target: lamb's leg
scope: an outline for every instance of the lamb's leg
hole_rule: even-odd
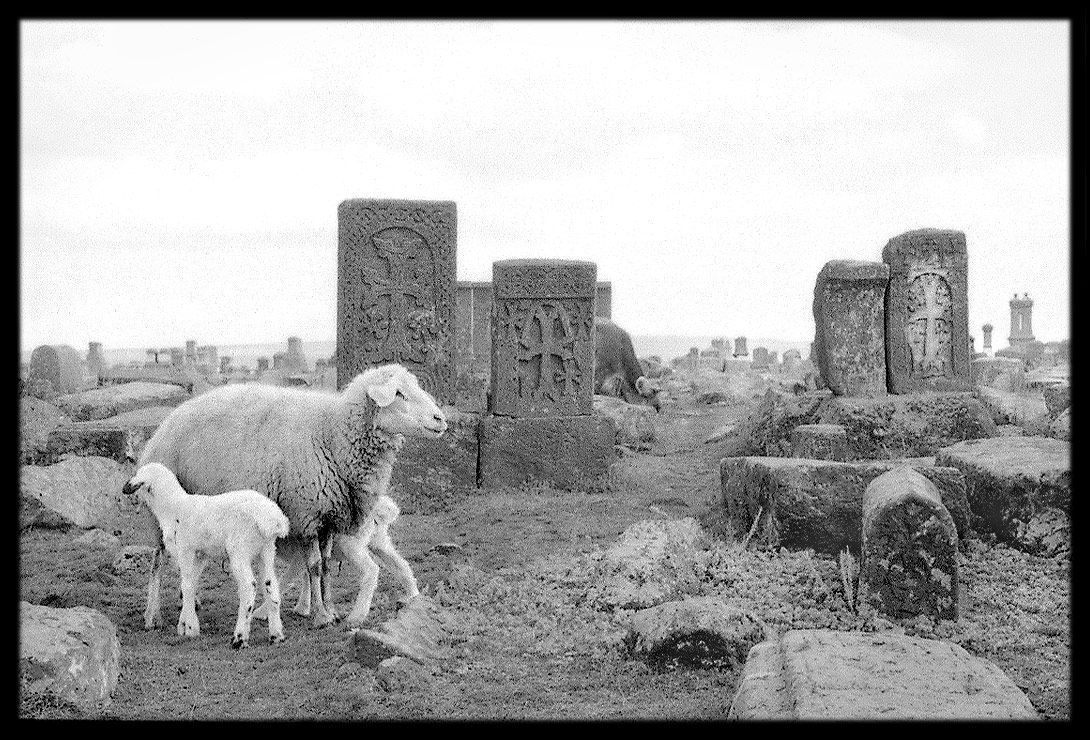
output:
[[[317,537],[311,541],[307,557],[307,565],[312,603],[313,618],[315,626],[325,626],[335,622],[336,618],[327,608],[323,600],[322,587],[322,581],[325,562]]]
[[[379,526],[369,544],[371,551],[394,577],[401,589],[402,597],[399,601],[406,602],[419,595],[419,588],[410,564],[397,552],[389,536],[388,528],[384,526]]]
[[[338,544],[341,550],[360,573],[360,584],[357,598],[352,610],[347,619],[347,626],[351,629],[360,628],[368,616],[377,584],[379,572],[379,567],[371,557],[368,551],[369,532],[359,535],[338,535]]]
[[[270,643],[278,643],[284,641],[284,633],[280,615],[281,594],[275,568],[275,541],[270,541],[265,545],[260,554],[263,578],[265,598],[263,606],[268,605],[268,622]]]
[[[182,594],[182,605],[177,626],[177,635],[187,637],[193,637],[200,635],[200,629],[195,607],[195,596],[197,584],[198,567],[196,563],[196,556],[194,552],[183,547],[178,547],[177,558],[179,568]]]
[[[284,592],[296,586],[300,589],[297,603],[293,609],[293,612],[302,616],[308,616],[310,612],[309,581],[304,576],[306,572],[301,554],[293,553],[287,556],[288,568],[285,574],[284,581],[287,585],[287,589],[281,589],[281,596]],[[266,597],[253,613],[252,617],[258,619],[268,619],[272,606]]]
[[[247,647],[249,638],[252,614],[255,608],[256,582],[249,553],[239,552],[232,552],[230,555],[231,569],[238,588],[239,600],[239,610],[231,646],[236,649]],[[270,625],[273,618],[270,613]]]

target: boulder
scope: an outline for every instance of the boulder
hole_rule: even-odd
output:
[[[117,385],[105,386],[77,393],[68,394],[58,397],[54,403],[75,421],[101,420],[134,410],[155,406],[176,406],[188,399],[190,395],[183,387],[169,383],[156,383],[137,381]]]
[[[979,388],[978,393],[981,402],[992,415],[996,425],[1013,424],[1032,431],[1046,428],[1048,423],[1048,410],[1042,393],[1029,391],[1015,393],[992,388]]]
[[[1069,525],[1071,494],[1070,442],[1045,437],[1005,436],[992,439],[964,441],[940,450],[936,455],[936,465],[955,467],[964,474],[967,498],[972,515],[972,527],[978,531],[994,533],[999,539],[1030,553],[1049,556],[1068,552],[1070,547]]]
[[[769,636],[766,628],[760,619],[749,613],[726,605],[716,597],[694,597],[665,603],[638,611],[633,618],[632,625],[623,642],[630,656],[661,667],[683,666],[687,667],[736,669],[742,666],[751,648]]]
[[[65,516],[77,526],[85,529],[97,526],[111,532],[120,527],[120,518],[138,505],[133,502],[123,501],[122,488],[131,475],[128,468],[113,460],[95,456],[85,457],[71,457],[46,467],[25,465],[21,467],[20,482],[22,494],[37,499],[48,508]]]
[[[953,643],[884,633],[847,632],[828,630],[790,630],[782,636],[757,645],[751,650],[727,715],[729,719],[814,720],[980,720],[1039,719],[1038,714],[1022,690],[999,667]]]
[[[1052,437],[1059,440],[1070,441],[1071,435],[1071,409],[1068,407],[1058,414],[1054,420],[1049,424],[1048,431],[1048,436]]]
[[[1024,364],[1020,359],[999,357],[987,357],[971,360],[971,375],[973,387],[992,387],[1007,391],[1017,391],[1023,387],[1025,380]]]
[[[75,543],[95,547],[99,547],[110,550],[120,547],[120,541],[118,537],[112,534],[97,528],[94,528],[87,531],[76,539]]]
[[[53,404],[30,396],[22,396],[20,400],[20,457],[22,464],[39,464],[45,460],[48,438],[51,431],[66,420],[63,412]]]
[[[656,441],[656,412],[652,407],[641,404],[630,404],[619,398],[606,395],[595,395],[593,401],[594,413],[612,420],[617,430],[616,442],[637,449],[646,449]]]
[[[20,497],[19,515],[20,519],[20,532],[33,528],[66,530],[76,526],[71,519],[47,507],[38,499],[33,496],[23,492]]]
[[[1071,391],[1069,382],[1058,382],[1043,386],[1042,392],[1049,418],[1054,419],[1071,405]]]
[[[350,641],[349,652],[351,659],[368,668],[377,668],[386,659],[401,655],[421,664],[440,662],[449,658],[450,621],[443,613],[440,607],[424,595],[418,595],[402,606],[394,617],[383,622],[377,630],[361,629],[355,632]]]
[[[642,520],[628,527],[617,541],[607,549],[597,567],[596,585],[589,599],[603,609],[645,609],[699,591],[701,576],[711,543],[698,522],[692,517],[677,520]]]
[[[94,709],[108,704],[119,679],[120,645],[114,624],[99,611],[82,606],[64,609],[36,605],[23,601],[20,605],[19,622],[20,656],[19,667],[21,691],[29,693],[48,693],[85,709]]]

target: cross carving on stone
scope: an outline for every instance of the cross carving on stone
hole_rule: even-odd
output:
[[[541,358],[534,391],[545,397],[557,402],[560,396],[574,394],[580,375],[578,368],[573,368],[575,361],[571,323],[562,307],[558,306],[556,316],[547,310],[544,304],[539,304],[532,312],[519,337],[519,363],[528,363],[535,358]],[[536,322],[540,327],[540,341],[535,341],[532,328]],[[556,319],[560,321],[560,337],[556,333]]]
[[[950,302],[949,288],[941,276],[926,272],[915,279],[910,289],[911,311],[906,329],[909,334],[909,345],[913,351],[913,371],[924,378],[945,375],[949,359],[950,341],[948,334],[948,309]]]
[[[417,277],[410,268],[409,254],[417,247],[417,241],[422,238],[407,229],[390,229],[385,236],[373,235],[372,239],[380,256],[386,260],[388,265],[388,279],[364,276],[362,281],[370,287],[367,298],[373,306],[378,298],[385,297],[391,302],[388,314],[389,332],[380,355],[382,360],[399,361],[408,359],[419,360],[419,348],[410,345],[407,328],[411,309],[427,306],[427,290],[419,284]]]

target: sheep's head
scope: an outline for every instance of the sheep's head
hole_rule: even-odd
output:
[[[636,389],[640,396],[644,398],[647,404],[654,408],[656,412],[661,412],[662,408],[662,397],[661,390],[655,387],[646,376],[640,376],[636,382]]]
[[[344,391],[352,402],[360,402],[365,397],[370,399],[377,407],[373,422],[375,427],[389,433],[411,436],[440,437],[446,430],[448,425],[445,416],[431,395],[421,388],[415,375],[398,363],[369,369],[357,376]]]
[[[141,466],[131,478],[123,486],[122,493],[127,496],[139,495],[140,500],[146,503],[154,498],[156,490],[165,485],[180,486],[175,476],[170,470],[160,463],[153,462]]]

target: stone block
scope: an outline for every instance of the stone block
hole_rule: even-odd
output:
[[[152,407],[174,407],[188,399],[190,395],[182,386],[171,383],[156,383],[136,381],[121,384],[100,387],[78,393],[58,397],[54,403],[74,421],[79,422],[97,420],[103,420],[131,411]]]
[[[497,261],[493,265],[492,354],[490,411],[494,414],[516,417],[573,416],[591,414],[594,383],[595,342],[594,333],[594,302],[597,266],[591,262],[560,260],[525,259]]]
[[[1024,364],[1020,359],[999,357],[986,357],[972,360],[970,372],[972,386],[977,387],[985,386],[998,388],[1008,391],[1018,390],[1023,386],[1025,374]]]
[[[114,460],[102,457],[69,457],[51,466],[21,466],[20,483],[22,494],[31,496],[47,507],[65,516],[77,526],[86,529],[97,526],[109,532],[119,529],[121,518],[137,506],[123,500],[122,488],[131,475],[131,466],[124,466]]]
[[[861,544],[863,502],[866,488],[874,478],[904,463],[900,461],[866,461],[844,462],[774,457],[743,457],[723,459],[720,467],[722,502],[735,540],[742,540],[760,515],[754,538],[757,543],[799,549],[812,548],[817,551],[836,554],[846,547],[859,553]],[[934,483],[940,493],[942,503],[951,512],[959,537],[965,537],[969,526],[969,506],[966,496],[966,483],[961,471],[955,468],[912,463],[911,467]]]
[[[341,387],[366,368],[395,362],[404,365],[420,379],[422,385],[441,405],[454,402],[455,330],[454,322],[457,222],[455,203],[448,201],[348,199],[338,206],[337,375]]]
[[[814,358],[828,387],[838,396],[869,397],[886,395],[887,387],[885,320],[885,296],[890,267],[882,263],[847,260],[833,260],[825,264],[818,276],[814,289],[813,310],[815,326]]]
[[[956,468],[964,474],[967,499],[972,515],[972,527],[978,531],[994,533],[999,539],[1028,552],[1047,556],[1070,552],[1071,475],[1070,465],[1071,451],[1069,442],[1046,437],[1005,436],[994,438],[961,442],[940,450],[936,455],[936,465]]]
[[[63,424],[51,431],[48,438],[46,454],[49,460],[56,461],[63,455],[90,456],[99,456],[122,462],[134,462],[137,457],[136,447],[139,441],[131,429],[98,425],[88,427],[83,424]]]
[[[20,690],[29,693],[49,693],[85,709],[96,709],[108,704],[119,679],[120,647],[115,626],[106,616],[96,610],[82,606],[66,609],[59,609],[31,604],[24,601],[20,603],[19,620],[20,658],[19,662]]]
[[[78,351],[68,345],[41,345],[32,352],[28,372],[28,386],[38,382],[47,383],[52,393],[61,394],[75,393],[82,387],[84,376],[84,362]]]
[[[448,422],[448,431],[439,439],[428,439],[417,437],[406,437],[391,476],[391,496],[399,503],[402,513],[429,513],[443,508],[455,498],[475,491],[477,486],[478,434],[480,420],[477,414],[463,413],[452,407],[444,406],[443,412]]]
[[[479,483],[482,488],[519,485],[523,483],[539,482],[563,489],[600,488],[607,483],[609,466],[616,460],[616,429],[610,420],[595,415],[517,418],[490,415],[480,421],[480,445]]]
[[[663,668],[685,667],[736,670],[743,666],[751,648],[768,637],[766,628],[759,618],[750,613],[728,605],[717,597],[692,597],[674,601],[638,611],[633,618],[631,628],[623,640],[629,656]]]
[[[1071,390],[1069,382],[1058,382],[1041,387],[1049,418],[1054,419],[1062,412],[1071,406]]]
[[[845,461],[851,459],[846,431],[843,426],[832,424],[807,424],[795,427],[791,434],[793,457],[824,460]]]
[[[965,235],[958,230],[920,229],[902,234],[890,240],[883,249],[883,260],[889,267],[889,283],[886,291],[885,310],[886,360],[889,392],[899,394],[933,391],[971,391],[967,296],[967,256]]]
[[[883,613],[899,619],[921,615],[944,619],[956,619],[958,615],[959,568],[958,563],[958,537],[952,517],[942,502],[940,493],[932,482],[911,467],[900,466],[878,476],[869,483],[864,494],[862,524],[862,553],[860,575],[860,599],[870,603]]]
[[[986,659],[969,654],[964,648],[949,642],[889,634],[814,630],[790,630],[780,637],[758,644],[751,650],[727,716],[734,720],[1023,720],[1040,718],[1027,696],[1002,670]]]

